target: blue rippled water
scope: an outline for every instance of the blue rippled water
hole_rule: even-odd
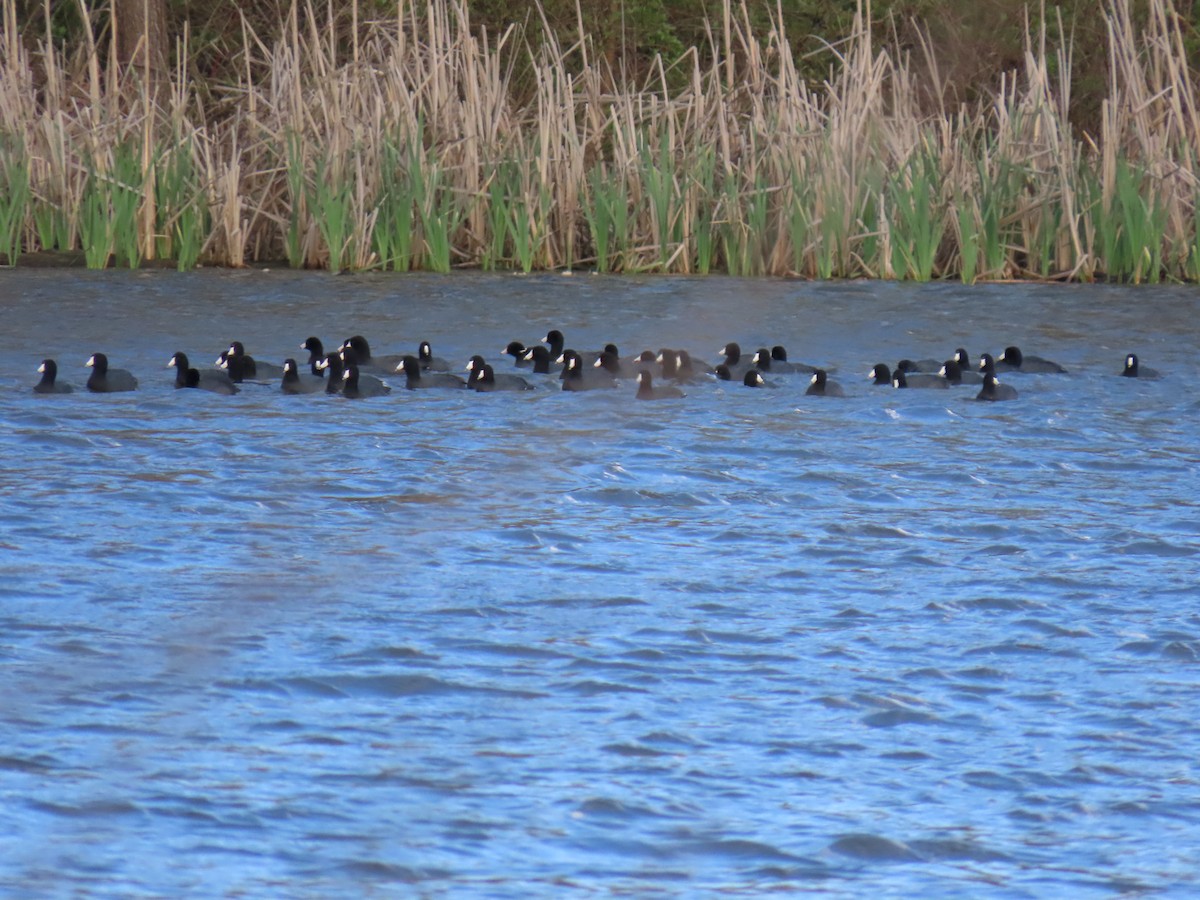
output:
[[[976,286],[541,276],[351,277],[288,273],[12,272],[0,277],[7,339],[0,353],[0,472],[6,523],[0,540],[1,786],[0,890],[7,896],[688,896],[776,891],[879,897],[1194,895],[1200,888],[1200,643],[1195,288]],[[683,346],[713,362],[722,343],[787,344],[792,358],[834,368],[849,397],[806,398],[802,376],[778,376],[776,391],[697,383],[683,400],[634,403],[633,390],[480,395],[401,391],[368,401],[282,396],[275,387],[248,385],[236,398],[173,389],[167,359],[178,349],[205,363],[233,340],[278,363],[311,333],[330,343],[363,332],[379,352],[411,351],[422,338],[454,361],[480,351],[507,373],[506,341],[535,342],[554,326],[581,348]],[[1011,342],[1067,365],[1067,376],[1010,375],[1017,402],[976,404],[973,389],[904,392],[871,387],[864,373],[878,360],[998,351]],[[142,380],[136,394],[33,397],[38,361],[57,357],[61,378],[83,386],[87,356],[100,349]],[[1167,374],[1160,382],[1116,378],[1128,351]]]

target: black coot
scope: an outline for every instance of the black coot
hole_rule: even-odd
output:
[[[481,355],[474,355],[468,363],[466,368],[469,373],[467,386],[479,392],[512,391],[522,391],[534,389],[532,385],[519,375],[509,374],[496,374],[492,366],[487,363]]]
[[[71,393],[75,390],[71,384],[57,381],[57,365],[55,360],[48,358],[43,360],[38,369],[42,376],[38,383],[33,388],[34,393],[41,394],[62,394]]]
[[[1014,400],[1018,397],[1016,390],[1010,385],[999,382],[994,374],[989,374],[984,376],[983,386],[975,399],[983,401],[999,401]]]
[[[293,395],[309,394],[323,392],[327,387],[321,369],[317,369],[318,375],[311,372],[301,373],[296,360],[289,358],[284,361],[281,382],[281,390],[284,394]]]
[[[372,375],[360,373],[357,365],[353,363],[347,366],[343,374],[342,395],[351,399],[359,399],[380,396],[390,393],[391,388],[380,379]]]
[[[377,355],[372,353],[369,343],[362,335],[355,335],[343,341],[340,347],[340,351],[353,350],[353,360],[343,354],[343,364],[348,367],[352,360],[362,372],[377,372],[383,374],[390,374],[396,371],[404,358],[404,354],[393,354]]]
[[[1064,373],[1068,371],[1056,362],[1036,356],[1026,355],[1016,346],[1008,346],[996,361],[997,367],[1006,367],[1026,373],[1042,374],[1047,373]]]
[[[675,385],[654,386],[653,381],[653,376],[651,372],[643,370],[637,376],[638,387],[636,393],[636,399],[643,400],[653,400],[679,398],[685,396],[683,391]]]
[[[1147,379],[1157,379],[1161,378],[1161,373],[1154,369],[1140,365],[1137,355],[1133,354],[1128,354],[1125,358],[1125,363],[1121,375],[1127,377]]]
[[[231,395],[238,392],[238,388],[233,382],[227,370],[217,369],[210,369],[202,371],[196,369],[196,384],[189,383],[192,378],[189,374],[190,364],[186,353],[178,350],[167,363],[167,367],[172,367],[176,368],[175,387],[180,388],[191,387],[225,395]]]
[[[892,383],[894,388],[908,388],[945,389],[949,388],[949,382],[944,377],[918,372],[907,373],[899,367],[893,372]]]
[[[447,389],[462,389],[466,387],[466,383],[462,378],[449,373],[423,372],[417,357],[407,354],[396,369],[405,375],[407,390],[436,388]]]
[[[806,390],[806,395],[836,397],[844,396],[844,390],[839,384],[828,379],[826,371],[818,368],[812,375],[809,386]]]
[[[329,354],[318,364],[318,368],[327,373],[325,392],[329,394],[338,394],[342,392],[345,367],[340,353]]]
[[[939,374],[951,385],[960,385],[967,384],[971,385],[982,384],[983,376],[976,372],[964,370],[956,358],[952,358],[945,361]]]
[[[324,382],[323,370],[320,365],[326,354],[321,340],[314,336],[310,336],[300,345],[300,349],[309,351],[309,357],[307,361],[311,374],[321,377]]]
[[[118,368],[110,368],[107,357],[104,353],[99,352],[92,355],[85,365],[94,369],[86,382],[88,390],[94,392],[124,392],[136,390],[138,383],[136,378],[127,370]]]

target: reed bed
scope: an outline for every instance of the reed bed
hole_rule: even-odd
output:
[[[24,251],[82,251],[88,266],[139,265],[159,258],[186,268],[285,259],[293,267],[443,271],[466,266],[524,271],[589,267],[601,271],[794,275],[808,278],[1160,280],[1200,278],[1197,88],[1170,0],[1152,0],[1144,28],[1134,29],[1128,0],[1107,5],[1110,71],[1099,134],[1076,134],[1070,122],[1070,46],[1049,47],[1045,30],[1029,28],[1021,70],[1003,73],[996,96],[974,108],[925,109],[937,68],[873,44],[866,5],[850,40],[831,52],[828,79],[816,89],[800,80],[780,23],[762,39],[752,36],[745,7],[728,0],[706,47],[660,63],[648,79],[632,85],[595,60],[586,32],[569,48],[546,39],[535,52],[518,29],[490,37],[473,31],[465,7],[451,0],[399,5],[394,20],[360,23],[350,58],[341,58],[334,28],[311,7],[292,7],[284,39],[269,47],[248,31],[237,83],[208,86],[202,101],[182,62],[164,90],[151,91],[136,71],[120,73],[91,46],[66,58],[47,40],[30,52],[17,38],[13,0],[5,0],[0,62],[0,253],[13,265]],[[518,61],[532,73],[532,88],[515,89],[511,75]],[[187,60],[186,34],[175,57]]]

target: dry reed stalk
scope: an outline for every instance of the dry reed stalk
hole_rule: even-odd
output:
[[[906,277],[892,261],[902,239],[906,191],[924,192],[941,239],[933,261],[933,274],[953,275],[987,217],[992,243],[985,278],[1027,274],[1082,278],[1109,271],[1096,224],[1115,208],[1117,167],[1131,159],[1163,214],[1163,266],[1181,278],[1195,243],[1200,127],[1195,82],[1171,0],[1151,0],[1143,31],[1134,28],[1128,0],[1109,1],[1110,83],[1099,136],[1078,138],[1069,123],[1071,51],[1048,46],[1045,27],[1029,27],[1023,68],[1003,75],[998,93],[987,106],[922,113],[924,96],[944,97],[934,47],[922,45],[924,82],[912,62],[873,45],[868,4],[860,5],[852,38],[829,51],[833,62],[823,90],[816,94],[799,78],[778,10],[773,28],[761,41],[752,34],[746,5],[727,0],[709,35],[707,66],[694,50],[677,63],[688,76],[674,79],[661,59],[642,85],[632,85],[594,55],[578,8],[579,41],[563,49],[549,32],[538,55],[525,57],[535,87],[528,103],[517,104],[510,76],[528,46],[515,28],[493,38],[474,34],[463,0],[399,3],[394,20],[363,23],[353,3],[355,30],[348,58],[340,60],[332,4],[320,14],[305,0],[305,24],[293,3],[283,39],[269,47],[242,21],[245,51],[239,76],[207,110],[196,100],[180,63],[164,93],[151,97],[147,78],[134,93],[92,42],[67,60],[46,40],[40,49],[42,78],[36,81],[15,27],[14,0],[5,0],[0,71],[0,130],[15,134],[28,149],[35,210],[58,210],[72,246],[79,242],[78,213],[90,162],[104,174],[122,145],[140,147],[142,203],[137,223],[143,256],[155,253],[155,158],[187,135],[214,214],[205,259],[229,265],[280,254],[291,228],[299,245],[297,263],[319,266],[330,258],[308,198],[319,168],[344,197],[351,216],[344,247],[350,267],[385,265],[370,250],[385,187],[398,173],[384,171],[383,146],[421,145],[403,176],[452,210],[449,237],[455,262],[477,265],[488,248],[520,240],[527,264],[554,269],[596,254],[583,205],[593,202],[592,172],[627,202],[608,262],[618,268],[692,271],[716,228],[728,236],[723,263],[780,274]],[[505,165],[516,174],[503,210],[491,210],[494,174]],[[916,160],[931,179],[927,187],[904,172]],[[1101,187],[1098,200],[1089,199],[1088,172]],[[940,218],[953,208],[970,218]]]

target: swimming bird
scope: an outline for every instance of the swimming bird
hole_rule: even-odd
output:
[[[100,351],[92,355],[85,365],[94,369],[86,382],[88,390],[94,392],[124,392],[136,390],[138,383],[136,378],[127,370],[118,368],[110,368],[107,356]]]
[[[289,358],[284,361],[281,383],[281,390],[284,394],[296,395],[316,393],[325,391],[326,384],[323,374],[323,370],[319,369],[316,374],[309,372],[301,373],[296,360]]]
[[[651,372],[644,370],[638,373],[637,379],[638,385],[635,397],[640,400],[654,400],[676,398],[681,398],[685,396],[684,392],[678,387],[674,385],[654,386],[653,381],[653,376]]]
[[[936,373],[941,367],[943,363],[931,358],[919,359],[921,360],[902,359],[898,362],[896,368],[900,371],[906,374],[917,373]]]
[[[235,368],[240,367],[243,379],[248,378],[252,380],[260,378],[267,379],[274,379],[282,376],[282,366],[267,362],[257,360],[246,353],[244,346],[240,341],[232,341],[227,351],[230,375],[233,380],[238,381],[233,376]]]
[[[463,389],[467,386],[465,381],[458,376],[450,373],[426,372],[422,371],[418,358],[407,354],[396,369],[405,375],[406,383],[406,388],[410,390],[435,388],[448,389]]]
[[[999,382],[994,374],[989,374],[984,376],[983,386],[975,399],[985,401],[998,401],[1015,400],[1018,392],[1010,385]]]
[[[358,366],[352,363],[345,368],[343,375],[342,395],[351,399],[359,399],[387,395],[391,390],[390,386],[378,378],[372,375],[360,373]]]
[[[606,371],[592,367],[586,367],[582,358],[577,352],[569,350],[564,352],[565,364],[562,380],[562,390],[571,391],[582,391],[616,387],[616,382]]]
[[[764,379],[760,370],[756,368],[748,369],[742,379],[743,386],[754,388],[776,388],[776,385]]]
[[[513,374],[496,374],[492,366],[488,365],[481,355],[473,355],[465,368],[469,373],[466,386],[480,392],[511,391],[519,391],[532,390],[533,386],[521,376]]]
[[[757,371],[781,374],[798,372],[798,368],[785,360],[778,360],[773,357],[771,351],[766,348],[759,348],[752,357],[752,365]]]
[[[789,362],[786,348],[782,345],[774,345],[771,349],[771,356],[773,361],[787,363],[792,367],[792,371],[808,374],[815,373],[817,367],[806,363],[795,363]]]
[[[532,371],[536,374],[552,374],[559,371],[561,367],[554,360],[548,347],[537,345],[527,349],[525,356],[526,364],[532,366]]]
[[[1152,368],[1141,366],[1137,355],[1133,354],[1126,354],[1124,367],[1120,375],[1127,377],[1147,379],[1157,379],[1161,378],[1161,373]]]
[[[939,374],[951,385],[976,384],[982,384],[983,376],[977,372],[963,370],[957,359],[951,358],[945,362]]]
[[[806,395],[836,397],[844,397],[844,390],[838,383],[828,380],[826,371],[822,369],[817,369],[812,376],[809,386],[806,391]]]
[[[872,384],[878,386],[890,386],[892,383],[892,378],[891,369],[884,363],[877,363],[868,374],[868,377],[873,379]]]
[[[1067,373],[1066,369],[1058,363],[1036,356],[1022,354],[1021,350],[1015,346],[1008,346],[996,361],[997,367],[1002,365],[1022,372],[1038,374],[1043,373]]]
[[[220,369],[196,370],[196,385],[188,384],[190,378],[188,371],[190,367],[187,355],[181,351],[176,351],[168,362],[166,366],[176,368],[175,388],[193,387],[229,396],[239,391],[227,371]]]
[[[941,376],[918,372],[907,373],[898,367],[893,373],[892,380],[893,387],[898,389],[905,388],[947,389],[950,383]]]
[[[530,350],[521,341],[513,340],[508,343],[503,351],[504,354],[513,357],[514,363],[517,367],[527,367],[531,365],[531,358],[526,355]]]
[[[74,389],[70,383],[57,382],[57,365],[55,360],[47,358],[39,365],[38,371],[42,376],[38,383],[33,387],[33,392],[39,394],[60,394],[73,393]]]
[[[310,369],[311,374],[319,376],[324,381],[323,369],[319,365],[321,361],[326,355],[322,342],[317,336],[310,336],[300,345],[300,349],[309,350],[309,357],[307,363]]]
[[[319,369],[327,373],[326,385],[325,390],[326,394],[338,394],[342,392],[345,368],[340,352],[326,355],[318,365]]]
[[[640,370],[632,360],[622,359],[615,344],[609,343],[600,353],[593,364],[595,368],[602,369],[615,378],[634,378]]]
[[[722,363],[729,370],[730,378],[742,379],[746,371],[753,366],[752,361],[743,357],[740,345],[736,342],[729,342],[719,351],[724,357]]]
[[[431,344],[427,341],[420,341],[418,348],[418,360],[423,371],[442,372],[448,372],[451,368],[449,363],[441,357],[434,356],[432,351]]]
[[[369,343],[363,335],[355,335],[344,340],[338,350],[344,351],[348,349],[352,350],[354,355],[353,361],[362,372],[376,372],[384,374],[395,372],[404,359],[404,354],[393,354],[377,355],[372,353]],[[352,361],[344,355],[343,363],[347,368]]]

